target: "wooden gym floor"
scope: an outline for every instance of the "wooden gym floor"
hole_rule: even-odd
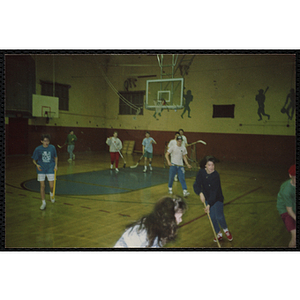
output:
[[[96,195],[74,195],[71,190],[69,195],[56,195],[56,201],[53,205],[49,199],[49,195],[46,196],[47,208],[43,212],[39,209],[41,201],[39,192],[30,191],[23,188],[22,183],[36,177],[36,172],[30,155],[6,157],[6,188],[5,211],[5,248],[30,248],[34,249],[45,248],[112,248],[124,231],[125,226],[151,211],[155,202],[163,196],[167,195],[168,188],[166,183],[123,193]],[[215,166],[220,174],[224,197],[224,208],[226,220],[234,239],[231,243],[225,239],[220,243],[222,248],[250,249],[257,248],[286,248],[290,240],[290,235],[287,231],[276,209],[276,199],[281,183],[288,178],[287,171],[289,166],[220,162]],[[213,242],[213,233],[210,223],[203,210],[203,206],[198,197],[193,191],[194,175],[186,180],[191,195],[186,198],[188,209],[181,222],[177,240],[166,245],[165,248],[218,248],[217,244]],[[72,174],[110,169],[109,152],[92,152],[76,153],[76,160],[72,163],[67,162],[68,154],[59,152],[58,175]],[[124,155],[127,162],[126,168],[137,163],[140,154]],[[163,156],[155,156],[153,160],[153,177],[156,167],[163,167]],[[173,189],[174,193],[182,195],[182,190],[179,182],[174,182]],[[144,176],[140,168],[136,168],[136,176]],[[123,162],[120,157],[119,169],[122,173]]]

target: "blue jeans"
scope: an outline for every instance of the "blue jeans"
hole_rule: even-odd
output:
[[[227,227],[223,209],[224,205],[223,202],[218,201],[211,207],[210,208],[210,216],[216,233],[218,233],[220,230],[220,225],[222,229],[226,229]],[[206,201],[206,205],[208,204]]]
[[[73,159],[73,153],[75,146],[76,145],[68,145],[67,147],[67,151],[70,155],[70,159]]]
[[[172,188],[173,183],[174,179],[174,177],[176,174],[177,172],[178,176],[178,179],[181,184],[183,190],[187,190],[187,186],[185,180],[185,170],[183,166],[178,166],[172,165],[169,170],[169,178],[168,187],[171,188]]]

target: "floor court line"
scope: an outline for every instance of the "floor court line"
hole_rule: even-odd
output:
[[[230,204],[235,201],[243,197],[260,189],[264,187],[263,186],[259,186],[261,187],[256,188],[245,193],[241,195],[226,203],[224,203],[224,206]],[[187,225],[207,215],[208,214],[204,214],[199,216],[198,217],[191,220],[181,225],[178,226],[181,227],[182,227]]]

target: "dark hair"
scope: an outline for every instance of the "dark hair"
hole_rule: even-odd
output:
[[[184,130],[183,129],[179,129],[178,132],[183,131],[184,133]]]
[[[48,134],[42,134],[41,137],[41,141],[43,141],[46,137],[49,141],[50,143],[50,135]]]
[[[216,159],[214,156],[208,155],[209,156],[205,156],[200,162],[200,167],[201,169],[205,168],[205,166],[209,160],[210,161],[213,162],[215,164],[217,160]]]
[[[174,133],[176,134],[175,135],[177,135],[177,134],[180,135],[179,131],[178,131]]]
[[[174,195],[172,196],[166,196],[160,199],[155,205],[153,211],[149,214],[144,216],[138,221],[130,225],[126,228],[132,228],[137,225],[139,225],[138,231],[145,229],[147,232],[147,237],[149,242],[147,247],[151,247],[153,244],[155,239],[158,238],[159,243],[162,244],[175,239],[177,235],[178,226],[175,217],[175,213],[180,210],[184,213],[187,208],[186,202],[179,196]]]
[[[74,133],[74,130],[72,129],[68,132],[71,133],[73,131]]]
[[[150,132],[148,131],[146,131],[146,135],[148,133],[150,136]]]

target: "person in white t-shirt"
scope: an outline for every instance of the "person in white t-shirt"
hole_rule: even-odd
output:
[[[179,132],[175,132],[175,138],[169,141],[168,145],[168,149],[167,150],[173,145],[176,145],[177,143],[177,138],[180,134]],[[175,181],[177,182],[178,180],[178,175],[176,174],[175,173],[174,180]]]
[[[182,146],[187,147],[189,146],[186,136],[184,134],[184,130],[183,129],[179,129],[178,133],[179,131],[179,133],[182,137]]]
[[[122,148],[122,143],[120,139],[118,137],[118,133],[115,131],[112,137],[107,138],[106,143],[110,148],[109,149],[111,160],[111,167],[109,168],[113,169],[114,161],[115,163],[116,172],[119,172],[118,166],[119,160],[119,152]]]
[[[192,166],[188,163],[187,156],[186,157],[187,153],[186,147],[182,146],[182,138],[180,135],[175,139],[177,140],[177,144],[176,145],[172,145],[167,151],[165,155],[165,157],[170,167],[169,172],[169,181],[168,186],[169,190],[169,194],[173,194],[172,187],[173,183],[175,174],[178,174],[178,178],[183,190],[183,196],[185,197],[189,195],[190,194],[187,190],[187,186],[185,180],[185,170],[183,165],[183,161],[185,162],[188,168],[192,168]],[[169,158],[169,157],[171,154],[171,162]]]

